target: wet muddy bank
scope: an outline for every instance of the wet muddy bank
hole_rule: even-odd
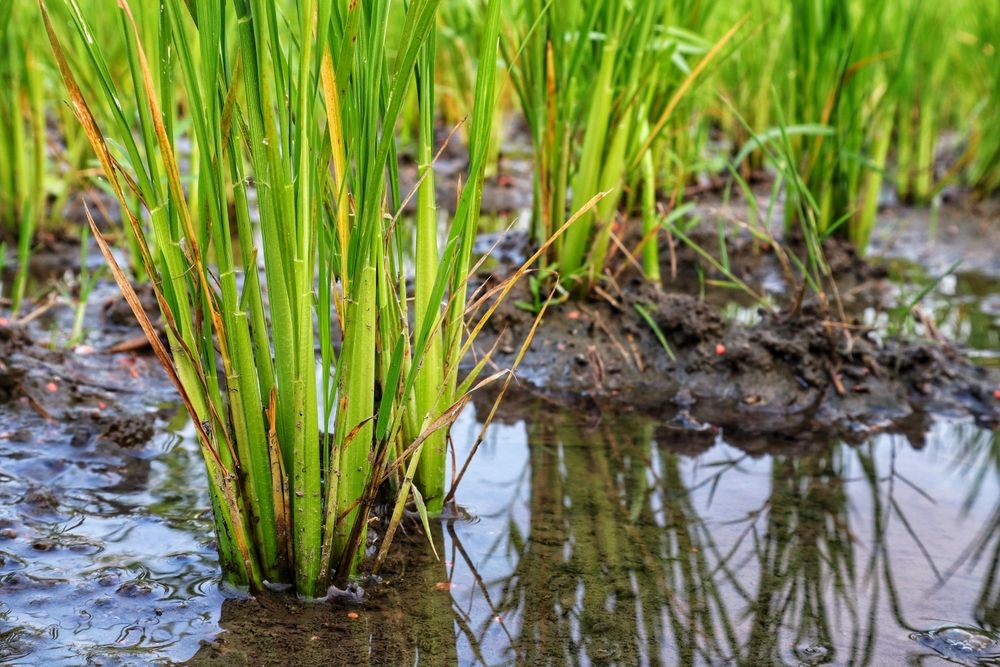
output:
[[[271,593],[227,600],[223,605],[219,620],[220,634],[204,644],[186,664],[203,667],[311,665],[367,665],[374,667],[414,664],[441,666],[457,664],[452,628],[446,621],[451,617],[451,587],[442,563],[436,558],[416,521],[404,521],[405,532],[394,546],[379,577],[364,579],[349,592],[320,603],[306,603],[286,594]],[[434,523],[432,539],[438,554],[444,556],[446,524]]]
[[[895,222],[881,226],[871,259],[862,258],[849,242],[828,238],[822,250],[833,279],[823,284],[825,298],[817,299],[790,267],[807,260],[800,233],[783,235],[777,222],[750,233],[751,208],[740,193],[701,192],[688,216],[690,244],[668,234],[660,240],[661,290],[638,278],[633,263],[618,250],[599,289],[585,299],[551,304],[518,370],[519,389],[572,408],[640,412],[681,430],[698,431],[721,427],[736,439],[766,437],[806,441],[819,434],[857,440],[882,430],[919,433],[933,416],[970,416],[989,429],[1000,424],[1000,372],[990,363],[1000,318],[991,315],[997,287],[991,253],[968,252],[984,234],[990,239],[999,231],[1000,200],[980,201],[956,192],[936,211],[887,205],[882,212]],[[507,297],[475,346],[481,354],[497,345],[496,367],[511,366],[547,290],[525,280]],[[525,234],[507,233],[480,244],[498,257],[498,264],[482,282],[496,285],[531,249]],[[766,187],[754,191],[759,211],[768,207]],[[911,310],[911,299],[926,288],[923,299]],[[956,294],[955,289],[970,290],[979,296]],[[911,262],[918,259],[927,265],[923,271]],[[966,258],[957,268],[953,258]]]
[[[634,278],[612,293],[550,306],[517,372],[520,387],[568,406],[597,406],[609,411],[636,410],[681,428],[698,430],[718,427],[741,434],[807,439],[819,434],[850,439],[864,438],[873,431],[905,429],[924,414],[967,415],[990,429],[1000,425],[1000,374],[970,363],[957,347],[945,341],[906,340],[857,321],[843,323],[831,312],[813,303],[778,311],[757,310],[757,323],[747,324],[723,317],[715,306],[688,295],[662,292]],[[500,368],[511,366],[535,316],[517,304],[531,303],[532,296],[522,284],[502,304],[477,345],[481,354],[497,345],[496,363]]]
[[[991,429],[1000,422],[1000,372],[969,363],[963,349],[939,335],[936,340],[889,335],[894,323],[886,318],[897,286],[888,276],[885,265],[863,261],[848,243],[829,242],[825,251],[839,285],[847,321],[803,292],[791,289],[775,248],[744,233],[729,236],[726,253],[731,273],[784,307],[766,311],[740,289],[704,286],[725,278],[687,246],[666,238],[663,250],[664,289],[655,289],[626,268],[587,299],[552,304],[517,372],[519,388],[575,408],[641,412],[675,428],[696,432],[721,427],[737,438],[774,437],[807,440],[817,433],[857,440],[876,430],[916,430],[933,415],[970,415]],[[143,392],[132,376],[157,372],[154,358],[145,354],[142,335],[114,286],[103,282],[88,304],[86,325],[93,334],[88,344],[67,350],[58,333],[70,328],[72,304],[57,299],[26,325],[0,325],[0,399],[34,402],[54,381],[67,387],[50,398],[67,404],[116,403],[116,393]],[[529,305],[538,300],[524,279],[499,308],[476,345],[480,353],[497,345],[496,366],[510,367],[535,318]],[[498,272],[515,265],[529,248],[523,233],[482,238],[480,248],[492,250]],[[713,249],[711,232],[694,237],[705,249]],[[793,238],[785,252],[797,252]],[[937,333],[932,322],[924,333]]]

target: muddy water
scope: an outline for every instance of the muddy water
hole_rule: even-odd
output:
[[[168,386],[144,386],[128,399],[128,409],[151,420],[158,435],[150,439],[104,437],[81,416],[100,407],[97,394],[77,397],[69,420],[50,422],[23,403],[0,407],[0,664],[400,665],[515,664],[895,665],[1000,664],[995,632],[1000,628],[1000,435],[961,421],[938,420],[922,436],[879,435],[856,447],[823,440],[792,450],[759,444],[748,452],[729,444],[724,433],[678,431],[630,417],[572,413],[531,401],[511,401],[475,458],[458,497],[476,519],[435,526],[436,561],[414,528],[380,584],[370,585],[365,603],[304,606],[288,598],[241,599],[220,592],[203,469],[189,426],[162,405]],[[925,303],[946,333],[964,341],[983,364],[996,365],[1000,319],[995,281],[965,273],[943,281]],[[480,427],[471,408],[455,428],[456,455],[462,460]],[[910,266],[904,277],[914,290],[927,280]],[[94,372],[89,378],[103,387],[114,380]]]
[[[3,446],[0,649],[4,664],[143,664],[187,660],[222,629],[229,629],[194,658],[200,664],[684,664],[945,664],[939,653],[965,664],[996,664],[983,657],[998,650],[987,630],[1000,626],[1000,436],[964,423],[938,422],[919,443],[887,434],[856,447],[818,441],[809,452],[742,452],[714,433],[695,436],[632,420],[592,419],[530,403],[519,407],[517,418],[493,425],[470,469],[461,497],[477,519],[443,525],[435,539],[442,559],[414,557],[397,577],[360,607],[339,605],[310,610],[227,601],[218,589],[200,462],[185,429],[127,453],[71,450],[34,429],[38,454],[30,456],[9,438]],[[479,428],[471,409],[454,429],[461,458]]]
[[[32,665],[147,664],[154,659],[183,660],[196,651],[198,639],[214,636],[222,603],[203,466],[193,438],[178,424],[160,423],[165,432],[145,444],[123,448],[80,430],[71,436],[63,424],[55,425],[26,413],[0,414],[0,664]]]

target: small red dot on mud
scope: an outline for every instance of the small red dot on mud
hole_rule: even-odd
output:
[[[359,614],[356,612],[351,611],[347,613],[347,617],[352,620],[356,620],[359,618]]]
[[[715,353],[717,356],[721,356],[725,355],[726,351],[726,346],[720,343],[715,346]]]
[[[6,318],[0,317],[0,326],[8,326],[10,321]]]
[[[54,393],[58,391],[59,387],[57,383],[50,381],[46,386],[46,390],[50,393]]]
[[[1000,389],[998,389],[993,392],[993,396],[996,400],[1000,400]]]
[[[579,311],[574,310],[567,313],[567,317],[572,320],[577,320],[581,317]]]
[[[99,402],[97,407],[98,407],[99,410],[103,410],[106,409],[107,405],[105,402]]]
[[[439,582],[434,585],[435,589],[442,591],[447,591],[451,589],[452,585],[450,582],[445,581],[443,582]]]
[[[514,182],[513,178],[509,175],[504,174],[499,176],[497,180],[497,184],[501,187],[508,188],[513,186]]]

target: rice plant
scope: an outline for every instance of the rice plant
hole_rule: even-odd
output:
[[[400,27],[388,40],[393,1],[268,3],[258,0],[207,3],[161,0],[156,22],[138,23],[128,0],[119,0],[119,23],[125,42],[137,121],[125,110],[122,93],[78,0],[39,0],[49,37],[73,106],[137,242],[143,268],[152,279],[170,347],[164,348],[103,236],[92,223],[99,246],[194,422],[210,478],[221,562],[228,581],[260,590],[267,582],[293,584],[300,596],[319,596],[332,581],[341,584],[358,568],[377,492],[389,485],[398,497],[385,544],[409,498],[424,518],[442,507],[444,483],[444,435],[483,364],[459,383],[459,362],[469,344],[463,315],[495,92],[496,58],[480,59],[470,138],[471,168],[442,249],[438,245],[427,123],[433,116],[432,88],[437,0],[413,0],[402,7]],[[394,129],[415,78],[420,103],[422,176],[414,311],[410,311],[403,269]],[[71,66],[47,4],[64,6],[86,57]],[[484,57],[497,50],[500,1],[489,0],[481,43]],[[92,101],[110,110],[102,125],[91,109]],[[332,344],[336,329],[343,335],[339,349]],[[84,71],[93,87],[81,86]]]
[[[970,167],[968,177],[970,183],[980,194],[989,195],[1000,192],[1000,70],[1000,9],[993,2],[980,6],[976,5],[972,48],[970,58],[973,68],[968,80],[972,83],[977,94],[972,141],[975,149],[975,158]]]
[[[28,274],[28,268],[36,231],[45,214],[46,134],[43,89],[43,69],[36,52],[29,44],[37,29],[36,16],[29,5],[7,1],[0,4],[0,232],[16,242],[16,273],[10,292],[12,312],[17,313],[24,297]]]
[[[936,98],[943,88],[949,60],[941,50],[926,48],[915,48],[908,59],[900,65],[896,128],[895,183],[897,193],[902,200],[928,204],[936,189],[935,174],[935,158],[940,136],[943,109]],[[907,19],[916,23],[911,29],[913,34],[926,34],[935,26],[947,25],[947,13],[941,8],[917,0],[917,5],[923,4],[919,12],[910,11],[908,17],[903,15],[893,20],[904,26]],[[896,7],[901,14],[907,11],[905,7]]]
[[[440,11],[438,51],[436,65],[435,91],[439,99],[439,120],[447,127],[458,127],[462,137],[467,140],[467,126],[463,121],[472,115],[475,93],[475,68],[480,56],[480,36],[484,16],[480,0],[442,0]],[[494,176],[497,171],[506,114],[497,112],[494,116],[486,165],[487,176]],[[501,109],[508,109],[510,105],[509,93],[501,80],[498,84],[497,106]]]
[[[66,346],[73,347],[83,343],[86,337],[84,326],[87,307],[89,299],[103,272],[90,269],[88,265],[88,255],[89,227],[83,226],[80,241],[80,269],[76,284],[77,291],[73,322]]]
[[[748,137],[736,161],[745,176],[767,156],[747,150],[767,143],[784,144],[780,150],[792,159],[797,176],[786,200],[786,228],[798,225],[822,239],[840,229],[863,251],[874,224],[900,103],[912,68],[914,24],[919,2],[898,6],[883,2],[859,3],[841,0],[823,0],[819,2],[758,2],[757,36],[735,58],[727,76],[729,103],[739,110],[740,120],[729,124],[743,129]]]
[[[627,185],[641,181],[648,197],[656,193],[656,168],[649,153],[686,95],[733,36],[739,24],[706,51],[695,66],[688,69],[682,56],[691,36],[677,29],[674,2],[627,3],[606,1],[583,4],[525,0],[516,7],[516,20],[505,43],[506,56],[512,67],[512,77],[534,144],[534,196],[532,231],[536,244],[549,237],[567,218],[567,211],[577,211],[598,191],[608,195],[553,245],[545,263],[556,263],[562,280],[585,291],[601,277],[613,234],[612,227]],[[651,267],[655,259],[655,242],[645,262]],[[647,227],[653,227],[653,217],[646,215]],[[650,200],[643,201],[648,213]]]
[[[787,81],[787,111],[790,124],[817,124],[832,130],[794,138],[793,144],[798,155],[798,167],[804,182],[816,198],[818,208],[817,225],[819,233],[825,236],[846,220],[849,235],[860,246],[865,245],[870,224],[863,219],[864,199],[877,202],[880,183],[864,180],[867,172],[880,173],[884,166],[884,153],[873,147],[887,140],[892,128],[893,108],[886,109],[884,62],[888,55],[881,51],[880,30],[886,9],[885,2],[867,3],[864,8],[836,0],[818,3],[791,3],[790,37],[793,74]],[[794,200],[789,207],[789,218],[795,218]]]

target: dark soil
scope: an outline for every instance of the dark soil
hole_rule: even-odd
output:
[[[807,298],[800,308],[788,305],[783,312],[759,311],[759,322],[749,326],[723,318],[718,306],[735,300],[750,308],[754,300],[733,289],[710,290],[704,300],[692,296],[705,281],[726,279],[688,247],[671,239],[662,240],[663,289],[658,291],[626,270],[587,300],[552,305],[518,371],[519,387],[569,405],[635,410],[660,418],[671,427],[697,432],[712,427],[726,428],[730,438],[776,436],[805,440],[818,433],[860,440],[872,431],[923,423],[925,413],[970,414],[989,427],[1000,421],[1000,408],[994,394],[1000,386],[996,373],[965,363],[959,350],[944,342],[892,340],[852,322],[845,324],[832,312]],[[87,320],[95,355],[59,348],[54,331],[68,331],[72,310],[67,304],[58,305],[26,327],[0,326],[0,400],[36,400],[54,380],[67,389],[49,397],[71,404],[91,396],[112,404],[118,393],[136,390],[128,380],[137,363],[155,372],[156,360],[143,353],[143,337],[115,286],[106,283],[92,297]],[[773,248],[745,234],[731,234],[726,249],[731,272],[753,288],[791,305],[799,295],[783,273]],[[863,261],[848,243],[831,240],[825,250],[849,314],[878,303],[887,286],[883,267]],[[533,301],[524,280],[503,303],[476,345],[481,353],[499,339],[496,366],[509,367],[535,316],[516,304]],[[531,250],[524,234],[482,238],[478,248],[492,251],[499,275],[520,263]],[[718,257],[718,242],[711,231],[692,235],[701,247]],[[637,307],[644,309],[664,336],[676,360],[671,358]],[[147,437],[148,429],[126,434],[121,427],[102,425],[115,438]],[[139,290],[148,311],[156,318],[153,294]],[[65,264],[79,252],[67,242],[60,252]],[[786,252],[803,254],[793,235]]]
[[[374,667],[418,664],[436,666],[455,665],[456,657],[451,593],[444,564],[435,562],[421,530],[415,526],[409,535],[399,536],[383,571],[383,578],[369,584],[362,597],[343,595],[323,604],[304,604],[287,595],[268,594],[224,602],[219,624],[224,631],[185,664],[204,667],[261,667],[295,665],[304,667],[370,665]],[[434,524],[435,539],[439,553],[444,543],[439,526]]]
[[[911,430],[922,414],[972,415],[981,424],[991,428],[1000,423],[1000,403],[994,393],[1000,386],[997,374],[969,364],[955,348],[947,343],[880,338],[879,333],[853,323],[843,324],[831,312],[813,303],[781,312],[759,311],[760,321],[752,326],[725,320],[714,306],[689,295],[663,292],[638,279],[630,279],[612,294],[551,306],[517,372],[520,387],[566,405],[595,406],[611,410],[631,409],[651,415],[676,428],[695,431],[722,427],[730,438],[765,436],[796,440],[815,439],[816,434],[859,441],[874,431],[893,429]],[[535,318],[515,304],[532,300],[522,284],[502,304],[476,347],[481,354],[498,342],[495,364],[501,368],[510,367]],[[675,359],[665,349],[639,309],[644,309],[663,335]]]

